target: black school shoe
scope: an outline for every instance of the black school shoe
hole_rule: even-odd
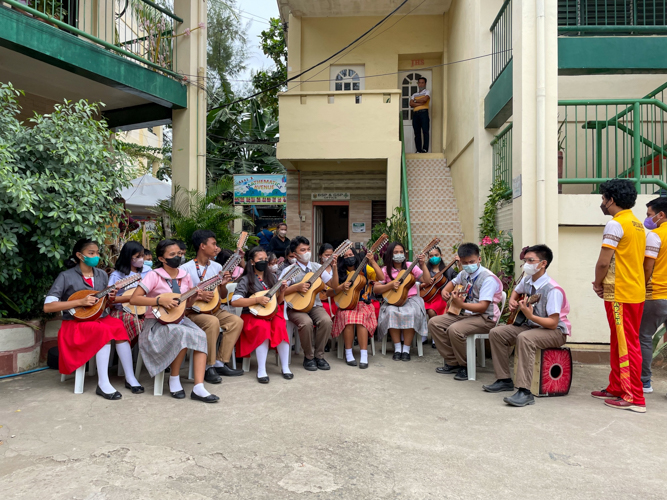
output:
[[[454,375],[454,380],[461,381],[466,381],[468,380],[467,367],[459,367],[459,368],[455,376]]]
[[[403,352],[401,356],[401,360],[404,361],[410,361],[411,357],[410,358],[410,353],[407,352]]]
[[[496,393],[500,392],[509,391],[510,392],[514,390],[514,385],[512,381],[508,381],[510,382],[500,380],[496,380],[493,384],[489,385],[483,385],[483,390],[490,393]]]
[[[322,370],[330,370],[330,366],[326,360],[319,358],[315,358],[317,369]]]
[[[317,364],[315,360],[316,359],[309,359],[305,358],[303,362],[303,366],[305,370],[310,371],[317,371]]]
[[[133,394],[139,394],[144,393],[145,390],[143,386],[140,385],[136,386],[131,386],[126,380],[125,382],[125,386],[128,390],[129,388]]]
[[[216,373],[222,376],[226,376],[230,377],[237,376],[242,376],[244,373],[242,369],[234,369],[225,364],[225,366],[221,367],[214,367]]]
[[[216,403],[218,402],[220,398],[216,395],[210,394],[208,396],[204,397],[198,395],[193,391],[191,394],[191,399],[200,401],[206,403]]]
[[[402,353],[400,352],[394,352],[392,359],[392,360],[396,361],[400,361],[401,359]]]
[[[185,392],[184,390],[180,390],[175,392],[170,392],[171,396],[172,397],[176,399],[183,399],[186,397]]]
[[[449,365],[445,363],[444,366],[436,367],[436,372],[440,374],[453,374],[457,373],[460,367],[458,365],[454,366]]]
[[[210,367],[206,369],[205,374],[205,379],[204,377],[205,382],[213,384],[218,384],[222,382],[222,379],[220,375],[219,375],[214,367]]]
[[[347,365],[352,366],[357,366],[357,362],[356,359],[354,359],[350,361],[346,361]]]
[[[264,377],[257,377],[257,381],[261,384],[268,384],[270,380],[268,375]]]
[[[536,404],[534,397],[530,391],[525,389],[520,388],[513,396],[503,398],[504,402],[511,406],[520,407]]]
[[[104,393],[98,385],[96,389],[96,394],[108,400],[119,400],[122,398],[122,394],[117,391],[113,393]]]

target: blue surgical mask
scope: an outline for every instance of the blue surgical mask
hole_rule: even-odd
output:
[[[152,268],[153,264],[154,263],[150,260],[145,260],[144,262],[144,266],[147,266]]]
[[[98,265],[100,258],[99,256],[93,257],[84,256],[83,262],[87,265],[94,268]]]
[[[475,273],[478,269],[479,268],[479,264],[477,263],[474,264],[464,265],[463,268],[466,273],[470,275]]]
[[[441,261],[442,260],[440,256],[434,256],[429,258],[429,262],[433,265],[439,265]]]

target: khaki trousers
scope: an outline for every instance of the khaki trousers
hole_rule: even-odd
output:
[[[493,328],[489,333],[489,337],[495,374],[497,379],[506,379],[511,378],[509,364],[509,358],[512,346],[516,345],[517,373],[515,383],[515,387],[530,390],[532,381],[536,350],[548,348],[558,348],[566,343],[567,336],[562,334],[560,330],[551,330],[526,326],[503,325]]]
[[[466,354],[467,356],[466,340],[468,335],[480,333],[488,333],[495,325],[495,321],[488,319],[488,317],[477,314],[464,316],[455,315],[447,313],[443,315],[432,318],[428,324],[428,330],[435,342],[438,351],[448,365],[467,367]]]
[[[216,358],[224,363],[229,363],[233,349],[241,333],[243,326],[243,322],[241,318],[226,311],[221,308],[215,314],[205,314],[189,313],[188,318],[192,321],[206,333],[207,338],[208,352],[207,365],[214,365]],[[222,327],[222,341],[218,350],[217,348],[217,342]]]
[[[287,314],[289,321],[296,325],[304,355],[306,359],[313,359],[313,357],[320,359],[324,358],[324,351],[326,343],[330,336],[332,327],[332,319],[322,306],[314,306],[309,313],[298,312],[288,308]],[[313,336],[314,324],[316,328]]]

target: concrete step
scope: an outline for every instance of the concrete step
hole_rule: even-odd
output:
[[[456,199],[452,196],[446,197],[437,198],[433,197],[429,198],[414,198],[410,197],[409,202],[409,206],[412,214],[412,210],[428,210],[432,209],[443,210],[456,210],[457,208]]]
[[[409,180],[413,176],[419,175],[428,176],[437,176],[442,175],[450,177],[451,175],[450,169],[444,165],[430,165],[420,164],[414,165],[406,164],[406,172]]]
[[[408,180],[408,191],[423,189],[427,190],[436,191],[435,192],[448,189],[453,191],[453,183],[452,179],[448,177],[443,176],[438,178],[432,179],[427,177],[425,178],[421,178],[412,181]]]
[[[460,221],[440,222],[432,222],[428,221],[422,222],[416,222],[411,219],[411,226],[413,234],[430,234],[436,236],[440,234],[453,234],[461,232]]]

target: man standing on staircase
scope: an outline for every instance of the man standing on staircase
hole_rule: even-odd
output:
[[[427,79],[421,76],[418,80],[418,86],[419,92],[412,95],[409,104],[413,109],[412,117],[412,121],[415,139],[416,153],[427,153],[429,148],[429,134],[430,122],[429,115],[430,91],[426,89]],[[423,133],[423,148],[422,145],[422,131]]]

